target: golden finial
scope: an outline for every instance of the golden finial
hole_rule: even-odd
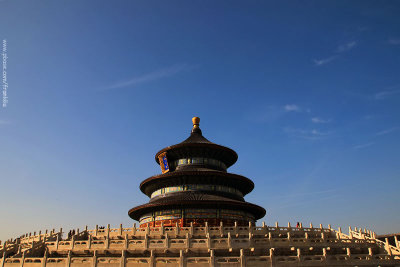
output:
[[[192,120],[194,129],[195,127],[199,127],[200,119],[199,117],[193,117]]]

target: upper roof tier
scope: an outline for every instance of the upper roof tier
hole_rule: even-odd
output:
[[[155,159],[158,164],[160,164],[159,159],[159,155],[163,153],[163,152],[167,152],[168,160],[169,162],[173,162],[180,159],[199,158],[208,158],[218,160],[224,163],[227,168],[233,165],[237,161],[238,157],[237,153],[233,150],[227,147],[216,144],[206,139],[202,134],[202,132],[199,126],[200,118],[195,117],[192,119],[193,123],[193,127],[190,135],[187,139],[180,143],[175,145],[169,146],[161,150],[155,155]]]

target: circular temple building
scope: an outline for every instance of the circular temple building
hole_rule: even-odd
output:
[[[131,218],[140,222],[140,227],[156,226],[187,226],[191,225],[200,226],[207,224],[211,226],[219,226],[221,222],[225,225],[248,225],[249,221],[253,223],[264,216],[266,212],[264,208],[245,201],[244,196],[253,190],[254,184],[251,180],[243,176],[227,172],[227,169],[237,161],[238,155],[234,150],[211,142],[204,137],[199,126],[200,118],[193,117],[193,128],[189,137],[181,143],[161,149],[155,156],[155,160],[161,166],[162,174],[153,176],[145,180],[140,184],[140,188],[143,193],[150,197],[149,203],[132,208],[128,213]]]

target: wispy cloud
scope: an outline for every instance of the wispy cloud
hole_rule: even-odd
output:
[[[301,111],[300,107],[294,104],[286,104],[284,107],[285,111],[292,112],[290,111],[299,112]]]
[[[400,127],[394,127],[384,130],[381,131],[375,134],[376,136],[385,135],[391,133],[400,129]]]
[[[116,82],[116,83],[107,87],[107,89],[114,89],[126,87],[131,87],[135,86],[139,84],[150,82],[164,78],[170,77],[177,74],[190,68],[191,67],[186,64],[182,64],[178,65],[174,65],[167,68],[162,69],[139,76],[134,77],[130,79],[123,81]]]
[[[359,150],[357,149],[362,149],[373,145],[376,143],[372,142],[369,142],[371,143],[367,143],[359,145],[354,146],[353,148]]]
[[[340,199],[341,195],[342,194],[330,194],[328,195],[320,195],[319,197],[315,196],[311,199],[307,199],[303,201],[292,201],[284,203],[283,204],[273,208],[277,209],[290,208],[300,206],[305,206],[309,207],[314,205],[317,203],[323,202],[323,201],[331,199]]]
[[[275,208],[278,208],[276,209],[283,208],[292,207],[296,206],[303,205],[306,203],[311,203],[309,202],[315,203],[319,201],[327,200],[332,198],[336,198],[340,196],[340,191],[339,193],[337,189],[333,189],[331,190],[313,191],[309,192],[299,193],[295,193],[286,195],[278,196],[274,197],[280,199],[280,206]]]
[[[314,123],[328,123],[332,120],[326,120],[318,117],[315,117],[311,118],[311,121]]]
[[[357,44],[356,40],[351,42],[347,42],[349,43],[343,44],[338,46],[337,51],[338,53],[342,53],[350,50],[356,46]]]
[[[310,140],[318,140],[323,139],[327,137],[332,133],[329,132],[322,132],[316,129],[312,129],[308,130],[309,129],[303,129],[287,127],[283,129],[285,133],[292,137]]]
[[[317,195],[324,194],[324,195],[336,192],[338,190],[334,189],[329,189],[331,190],[314,191],[309,192],[297,193],[286,195],[280,195],[275,197],[278,198],[291,198],[307,196],[313,195]]]
[[[334,52],[332,56],[326,58],[318,59],[314,59],[313,61],[315,66],[320,66],[325,65],[333,61],[338,58],[339,54],[346,52],[352,49],[357,46],[357,42],[356,41],[352,41],[344,44],[339,45]]]
[[[5,125],[10,124],[10,121],[6,120],[0,120],[0,125]]]
[[[396,90],[393,90],[381,91],[375,94],[374,97],[375,99],[380,100],[384,99],[390,96],[395,95],[400,93],[400,89]]]
[[[337,56],[332,56],[327,58],[321,59],[315,59],[313,60],[315,65],[317,66],[321,66],[327,64],[331,62],[337,58]]]
[[[256,107],[249,113],[249,119],[256,122],[261,123],[271,122],[279,120],[291,113],[302,113],[307,112],[307,113],[311,112],[309,108],[307,108],[301,107],[295,104],[287,104],[282,106],[278,105],[272,105]]]
[[[377,115],[373,114],[368,114],[370,115],[366,115],[363,117],[365,120],[369,120],[379,117]]]
[[[400,38],[390,38],[388,41],[389,44],[392,45],[400,45]]]

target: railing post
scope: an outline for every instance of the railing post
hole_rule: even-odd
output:
[[[180,250],[180,251],[179,266],[182,267],[186,266],[185,263],[184,255],[183,250]]]
[[[221,237],[224,235],[223,222],[224,221],[220,221],[220,233]]]
[[[59,236],[57,236],[56,241],[56,250],[58,250],[59,242]]]
[[[215,265],[215,261],[214,250],[210,250],[210,267],[214,267]]]
[[[297,248],[297,256],[299,263],[301,260],[301,252],[300,248]]]
[[[68,251],[67,262],[67,267],[70,267],[71,265],[71,251]]]
[[[270,254],[270,260],[271,266],[274,266],[274,248],[270,248],[269,250]]]
[[[136,223],[134,223],[132,229],[132,234],[135,235],[136,233]]]
[[[25,258],[25,250],[22,254],[21,263],[21,267],[23,267]]]
[[[107,233],[105,241],[105,249],[108,249],[109,247],[109,236]]]
[[[237,221],[235,221],[234,224],[234,232],[236,236],[238,233],[237,227],[238,227]],[[265,223],[264,224],[265,226]]]
[[[6,254],[5,250],[4,250],[1,261],[1,267],[4,267],[5,258],[5,254]]]
[[[120,224],[119,229],[119,235],[122,235],[122,224]]]
[[[249,247],[251,247],[252,243],[252,234],[253,233],[249,232],[249,236],[248,239],[249,237],[249,241],[248,244],[249,242]]]
[[[48,254],[48,250],[46,246],[45,250],[44,255],[42,259],[42,267],[46,267],[47,260]]]
[[[190,240],[189,233],[186,233],[186,248],[189,249],[190,247]]]
[[[144,243],[145,249],[147,249],[149,245],[148,239],[148,235],[146,232],[144,238]]]
[[[71,243],[70,248],[73,249],[74,248],[75,236],[74,234],[71,239]]]
[[[395,244],[396,248],[399,248],[399,243],[398,239],[396,235],[394,235]]]
[[[125,260],[126,254],[126,250],[122,250],[120,262],[120,267],[125,267],[126,263],[126,258]]]
[[[165,222],[161,221],[161,224],[159,228],[160,231],[159,231],[161,235],[164,235],[165,234],[164,223]]]
[[[392,257],[392,252],[390,246],[388,238],[385,238],[385,247],[390,257],[391,255]]]
[[[94,250],[93,258],[92,259],[93,263],[93,267],[96,267],[97,265],[97,250]]]
[[[240,265],[241,267],[245,267],[246,266],[245,259],[244,250],[242,249],[240,249]]]
[[[148,266],[152,267],[156,266],[154,252],[152,249],[150,252],[150,265]]]
[[[129,249],[128,248],[129,242],[128,235],[126,232],[124,237],[125,243],[125,250]]]

